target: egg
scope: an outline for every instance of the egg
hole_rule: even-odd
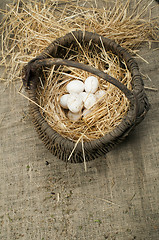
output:
[[[104,90],[98,90],[95,94],[97,100],[102,99],[106,93]]]
[[[67,102],[69,94],[67,94],[63,95],[60,99],[60,106],[64,108],[64,109],[68,109]]]
[[[70,82],[69,82],[66,87],[67,91],[70,93],[78,93],[83,92],[83,91],[85,87],[85,85],[82,81],[78,80],[74,80]]]
[[[74,113],[78,113],[83,107],[83,102],[81,98],[80,99],[79,94],[75,93],[71,93],[73,94],[69,94],[67,101],[67,105],[69,110]]]
[[[84,103],[90,93],[82,92],[80,93],[79,94],[79,95],[81,98]]]
[[[96,98],[94,94],[90,93],[89,93],[87,97],[84,101],[84,106],[86,109],[90,109],[96,102]]]
[[[70,120],[74,122],[74,121],[78,121],[81,117],[81,112],[77,113],[73,113],[70,111],[68,111],[68,115],[67,115]]]
[[[93,76],[89,76],[85,81],[85,91],[89,93],[95,93],[97,91],[99,84],[98,79],[97,78]]]
[[[82,100],[84,100],[87,94],[86,92],[80,92],[79,95],[80,96]]]

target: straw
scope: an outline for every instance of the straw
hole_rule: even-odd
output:
[[[105,0],[104,8],[96,9],[96,4],[88,1],[64,1],[60,0],[56,1],[48,0],[42,1],[31,1],[15,0],[13,3],[6,5],[6,10],[3,11],[4,17],[0,29],[2,39],[1,44],[2,51],[1,56],[1,63],[7,68],[6,81],[10,82],[20,80],[20,76],[22,68],[26,63],[41,52],[49,44],[58,37],[62,36],[73,30],[78,30],[95,32],[103,36],[113,39],[127,49],[136,49],[140,43],[147,41],[149,42],[158,41],[158,29],[157,20],[147,18],[146,20],[144,17],[148,10],[148,6],[143,5],[141,0],[130,12],[130,4],[128,0],[126,4],[116,0],[115,4],[112,4]]]
[[[39,86],[37,92],[41,109],[41,113],[50,126],[57,132],[64,137],[66,137],[76,142],[81,138],[81,134],[84,133],[83,137],[83,141],[90,141],[99,138],[114,129],[122,120],[129,108],[129,102],[123,93],[119,89],[102,79],[98,77],[99,85],[99,89],[105,90],[105,95],[100,99],[98,101],[92,109],[90,113],[84,117],[81,112],[81,119],[73,123],[67,116],[67,111],[62,108],[59,103],[61,96],[67,93],[66,86],[70,80],[79,79],[84,82],[85,80],[90,74],[87,72],[70,67],[59,67],[57,71],[53,68],[49,69],[43,69],[43,74],[42,78],[45,79],[45,83],[43,87]],[[118,57],[111,52],[106,52],[103,46],[98,52],[99,46],[94,45],[91,52],[88,45],[85,45],[82,49],[81,45],[77,50],[78,54],[74,56],[70,55],[69,60],[73,57],[76,61],[85,63],[97,68],[109,74],[113,77],[120,81],[130,89],[131,89],[131,75],[124,61],[122,63],[122,68],[120,67],[121,63]],[[68,52],[72,51],[69,47]],[[70,74],[66,74],[69,70]]]
[[[96,1],[94,3],[87,1],[69,1],[59,0],[31,1],[16,0],[6,6],[6,10],[3,11],[4,17],[0,27],[1,37],[1,59],[0,64],[6,67],[5,76],[1,76],[1,81],[6,81],[6,84],[21,80],[22,69],[25,64],[44,50],[51,42],[60,37],[73,30],[78,30],[94,32],[114,40],[127,49],[135,52],[141,43],[159,41],[157,19],[145,18],[145,15],[148,11],[152,2],[147,5],[143,8],[142,0],[130,11],[130,0],[123,4],[120,0],[115,0],[115,4],[105,0],[104,8],[98,8]],[[98,79],[100,83],[100,89],[106,90],[106,95],[98,102],[89,115],[84,118],[81,116],[80,122],[72,122],[67,118],[67,114],[59,105],[59,99],[66,91],[66,85],[70,80],[77,79],[84,81],[89,76],[86,72],[72,68],[61,67],[57,70],[53,69],[43,69],[43,76],[39,76],[41,85],[38,88],[39,106],[42,114],[51,127],[63,136],[72,140],[77,143],[81,138],[82,133],[82,141],[90,141],[100,137],[111,131],[119,124],[129,109],[129,103],[124,94],[115,87],[101,79]],[[125,68],[120,68],[120,62],[118,58],[110,52],[106,52],[104,48],[98,50],[98,46],[94,46],[94,53],[90,52],[89,46],[82,47],[80,44],[77,52],[70,46],[68,53],[73,49],[74,55],[69,57],[70,60],[75,60],[96,67],[117,79],[127,86],[131,90],[131,76],[124,62],[122,63]],[[44,86],[41,77],[45,79]],[[104,67],[108,65],[108,70]]]

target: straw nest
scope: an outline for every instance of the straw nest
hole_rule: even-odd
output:
[[[141,43],[147,41],[150,46],[153,41],[158,41],[158,26],[157,21],[151,18],[151,12],[147,19],[144,18],[149,6],[140,7],[140,0],[130,12],[130,0],[125,3],[116,0],[115,5],[106,0],[103,8],[99,9],[95,1],[64,1],[60,0],[56,1],[51,0],[39,1],[26,1],[18,0],[7,6],[1,26],[2,44],[1,64],[5,64],[7,75],[7,79],[2,76],[1,79],[7,85],[11,82],[21,79],[21,75],[24,65],[34,57],[38,56],[47,46],[57,39],[71,31],[92,32],[114,40],[122,46],[135,54],[139,57],[136,50]],[[75,79],[80,79],[83,81],[91,74],[86,71],[68,66],[48,67],[44,66],[41,70],[36,87],[36,94],[32,88],[28,96],[22,95],[30,100],[35,124],[47,147],[56,155],[64,160],[79,161],[90,160],[110,150],[114,145],[122,140],[132,128],[131,123],[135,121],[130,116],[136,105],[119,89],[99,76],[100,88],[106,91],[106,95],[97,103],[90,114],[76,122],[71,122],[67,117],[67,112],[62,109],[59,104],[59,99],[66,91],[66,85],[68,81]],[[65,52],[64,59],[72,60],[98,69],[116,79],[130,91],[133,90],[135,81],[132,77],[132,72],[123,58],[115,54],[110,49],[106,50],[102,42],[99,45],[93,44],[90,49],[91,42],[83,45],[77,40],[77,44],[76,48],[70,45],[65,48]],[[35,111],[38,111],[50,128],[54,130],[60,140],[60,144],[56,144],[52,138],[52,148],[49,136],[41,131],[42,125],[35,118]],[[137,119],[139,123],[148,109],[148,103],[141,87],[142,83],[141,77],[137,69],[140,85],[136,94],[143,93],[139,97],[143,104],[143,108],[139,108]],[[124,119],[130,120],[130,125],[127,121],[123,128],[125,132],[116,131]],[[69,140],[64,147],[64,155],[61,151],[63,142],[65,138]],[[101,140],[105,135],[109,135],[107,143]],[[112,132],[116,132],[117,139],[111,137]],[[98,145],[100,139],[100,150]],[[126,123],[128,127],[126,131]]]
[[[96,104],[90,109],[91,111],[85,116],[81,115],[81,119],[73,122],[66,116],[68,111],[63,109],[60,105],[59,101],[62,95],[67,94],[66,85],[72,80],[80,79],[85,83],[86,78],[91,75],[90,73],[80,69],[69,67],[60,67],[55,70],[55,65],[50,69],[43,69],[43,76],[40,78],[45,78],[44,85],[41,80],[38,89],[39,104],[41,107],[41,113],[50,126],[61,135],[75,142],[79,140],[88,141],[97,139],[112,131],[121,121],[129,109],[129,102],[124,93],[108,82],[101,78],[98,78],[99,82],[99,89],[105,90],[105,96],[98,100]],[[73,55],[69,56],[68,60],[72,60],[92,66],[110,75],[122,83],[130,89],[131,89],[131,75],[124,61],[122,63],[118,56],[114,55],[111,51],[106,52],[105,48],[98,49],[100,48],[94,45],[90,50],[88,45],[81,47],[81,45],[75,50],[70,47],[67,51],[66,55],[70,55],[69,53],[73,51]]]

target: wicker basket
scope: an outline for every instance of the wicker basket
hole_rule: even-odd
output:
[[[101,138],[84,143],[85,159],[88,161],[96,158],[108,152],[117,144],[123,140],[136,125],[142,121],[150,107],[144,90],[143,83],[137,64],[129,53],[119,45],[113,41],[94,33],[78,31],[74,31],[54,41],[38,56],[29,62],[24,68],[24,74],[23,83],[29,95],[30,100],[30,108],[33,121],[37,131],[47,148],[60,159],[67,161],[74,147],[75,142],[63,137],[49,126],[49,125],[41,114],[38,104],[37,93],[37,87],[39,83],[39,77],[42,73],[42,68],[47,67],[65,65],[81,69],[99,77],[114,85],[123,92],[130,102],[130,107],[127,113],[119,125],[110,132]],[[86,43],[96,44],[101,48],[101,39],[106,51],[110,50],[121,59],[125,60],[127,67],[131,74],[132,78],[132,91],[131,91],[119,81],[98,69],[89,66],[75,61],[70,61],[67,59],[63,59],[66,53],[65,47],[72,45],[76,48],[77,46],[77,40],[82,46]],[[79,142],[70,159],[71,162],[83,162],[83,156],[82,143]]]

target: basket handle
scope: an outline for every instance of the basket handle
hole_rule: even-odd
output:
[[[112,84],[118,88],[123,92],[130,102],[132,102],[134,99],[134,93],[128,89],[125,85],[109,75],[108,74],[101,71],[100,70],[88,65],[86,65],[82,63],[77,62],[59,58],[47,58],[43,59],[35,59],[32,63],[28,65],[30,67],[26,71],[25,81],[30,82],[31,79],[26,79],[27,75],[31,77],[31,75],[28,71],[33,73],[37,71],[37,69],[38,69],[45,66],[49,67],[53,65],[59,66],[62,65],[73,67],[89,72],[103,79]]]

